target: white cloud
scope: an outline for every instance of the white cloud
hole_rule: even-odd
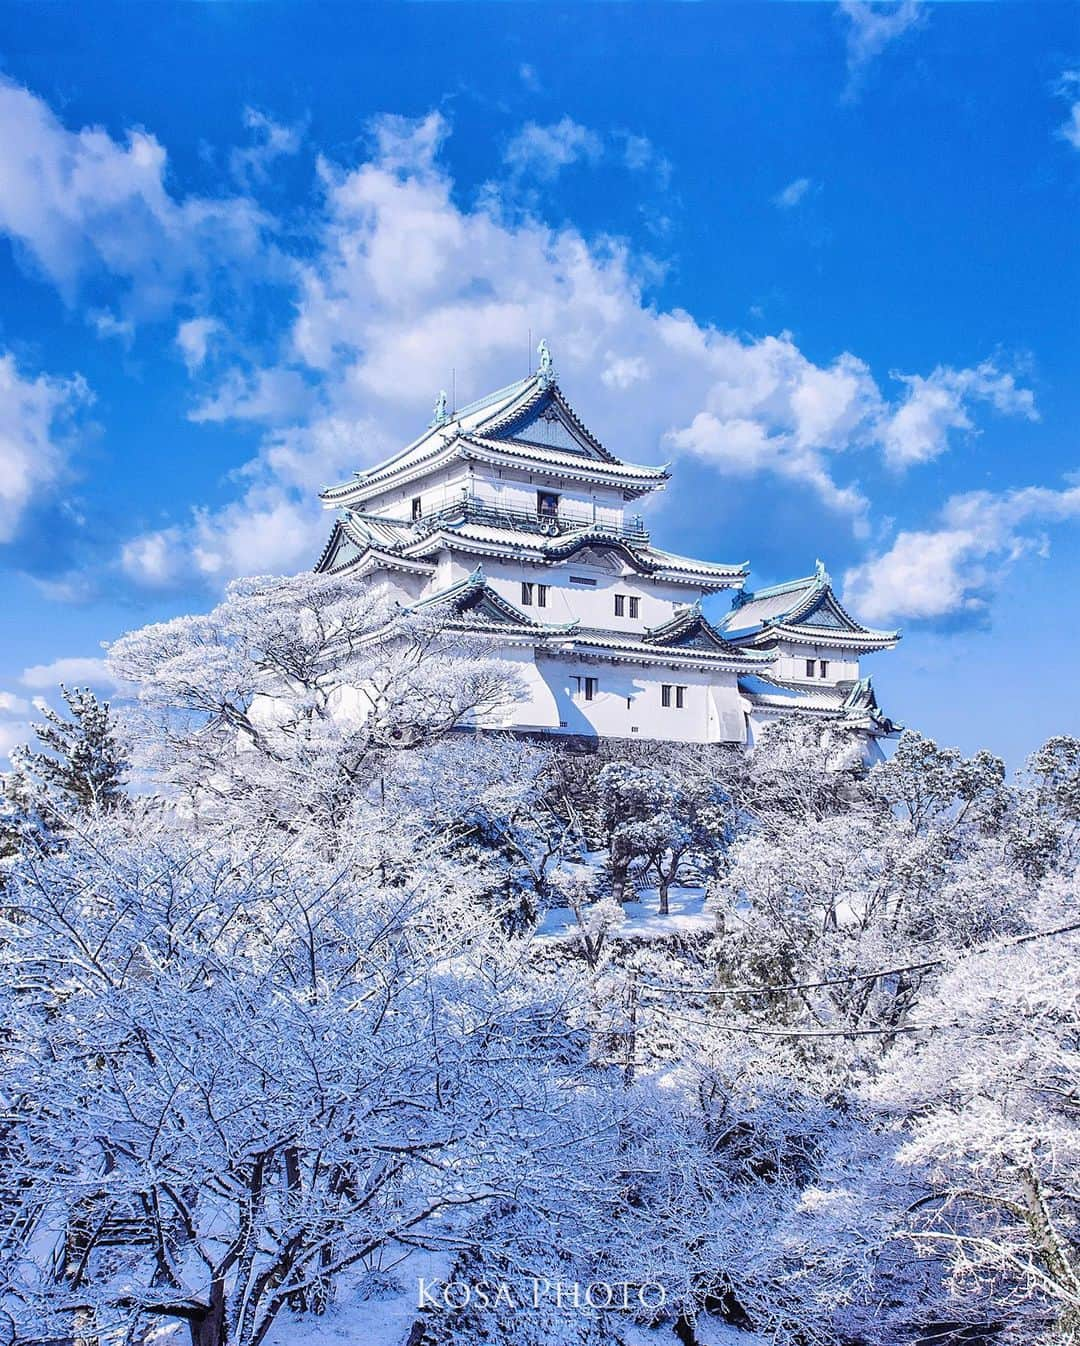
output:
[[[120,556],[120,564],[129,577],[147,588],[165,588],[179,582],[184,576],[183,552],[184,548],[184,536],[180,528],[173,527],[140,534],[123,545]]]
[[[190,374],[197,372],[205,362],[211,343],[223,330],[223,324],[215,318],[201,316],[181,322],[177,329],[176,342]]]
[[[596,162],[603,154],[603,143],[596,133],[564,116],[559,122],[544,126],[529,121],[510,142],[504,154],[504,162],[516,173],[531,173],[545,182],[554,180],[562,169],[579,161]]]
[[[893,374],[907,389],[905,400],[882,422],[881,437],[886,460],[891,467],[901,469],[937,458],[948,449],[950,431],[973,432],[975,428],[970,415],[970,403],[987,402],[1000,414],[1020,416],[1032,421],[1038,419],[1033,392],[1017,385],[1014,375],[1000,370],[993,361],[988,360],[973,368],[961,369],[939,366],[928,376]]]
[[[243,491],[234,502],[129,541],[121,561],[127,574],[148,585],[222,580],[239,571],[293,569],[313,563],[329,526],[316,498],[317,489],[397,449],[426,424],[435,396],[455,378],[459,406],[526,371],[528,333],[549,338],[565,390],[616,451],[632,461],[657,462],[685,453],[739,478],[767,474],[805,492],[857,532],[864,532],[867,503],[855,480],[858,451],[874,450],[890,411],[865,363],[843,351],[821,365],[804,356],[788,333],[754,340],[700,323],[685,311],[661,311],[647,302],[641,261],[616,239],[587,240],[571,226],[554,229],[521,212],[508,217],[489,201],[462,207],[437,157],[446,124],[434,113],[420,122],[386,118],[375,126],[373,157],[347,172],[321,162],[324,203],[316,249],[297,269],[296,317],[278,365],[225,372],[200,415],[276,421],[256,458],[239,475]],[[272,390],[285,393],[272,416]],[[293,381],[303,376],[304,397]]]
[[[289,421],[301,414],[311,401],[308,386],[299,372],[294,369],[274,368],[249,371],[231,370],[224,377],[212,396],[208,397],[188,415],[193,422],[219,423],[231,420],[258,421],[273,425]]]
[[[72,303],[82,276],[101,269],[125,285],[124,308],[139,317],[166,311],[180,292],[201,289],[211,271],[257,254],[267,222],[255,205],[245,198],[174,197],[166,187],[166,152],[153,135],[136,128],[121,143],[100,126],[68,131],[41,98],[9,80],[0,78],[0,227]]]
[[[1072,70],[1064,72],[1055,90],[1060,96],[1067,99],[1070,103],[1067,120],[1058,130],[1058,135],[1075,149],[1080,150],[1080,70]]]
[[[669,433],[666,440],[678,451],[693,453],[732,475],[747,476],[766,471],[809,485],[826,505],[861,522],[868,503],[856,486],[838,487],[831,475],[826,455],[849,447],[868,435],[880,408],[880,394],[867,366],[849,354],[842,355],[827,369],[806,360],[787,333],[749,343],[730,336],[714,336],[709,346],[715,380],[706,397],[706,406],[687,427]]]
[[[534,66],[528,63],[521,63],[518,70],[519,78],[526,89],[532,92],[539,92],[542,86],[537,72]]]
[[[1080,485],[1059,489],[1029,487],[998,494],[982,491],[953,496],[944,505],[937,529],[901,531],[890,548],[845,573],[845,599],[865,620],[938,619],[985,611],[989,596],[1002,584],[1013,561],[1033,552],[1045,554],[1049,542],[1039,528],[1080,520],[1080,489]]]
[[[9,692],[0,691],[0,713],[7,715],[27,715],[31,706],[27,700]]]
[[[656,147],[648,137],[627,132],[618,132],[614,138],[622,143],[622,157],[624,166],[633,173],[652,173],[658,189],[665,190],[669,185],[673,170],[670,161]]]
[[[234,147],[230,153],[230,170],[240,183],[246,187],[252,184],[266,182],[271,165],[278,159],[296,154],[302,145],[305,131],[304,123],[283,124],[275,121],[262,111],[249,106],[244,109],[244,126],[253,133],[253,143],[246,147]]]
[[[106,310],[88,310],[87,319],[99,336],[105,339],[112,338],[118,340],[125,348],[130,346],[135,334],[135,326],[132,321],[119,318],[114,314]]]
[[[71,416],[91,399],[85,380],[78,376],[65,380],[42,375],[27,377],[21,374],[12,354],[0,355],[0,544],[15,537],[26,508],[62,476],[67,457],[67,435]]]
[[[26,721],[14,720],[0,720],[0,762],[9,757],[12,750],[27,743],[33,735],[30,726]]]
[[[47,664],[35,665],[24,669],[19,680],[28,689],[40,691],[52,691],[61,683],[70,686],[89,686],[102,690],[112,690],[118,685],[111,674],[104,659],[91,657],[61,657]]]
[[[809,178],[801,177],[792,181],[773,197],[773,204],[780,209],[792,209],[802,201],[810,191],[813,184]]]
[[[921,21],[923,16],[923,7],[919,0],[900,0],[900,3],[882,6],[869,3],[865,0],[840,0],[839,11],[848,21],[846,36],[848,81],[844,96],[849,100],[857,97],[867,70],[887,46]]]

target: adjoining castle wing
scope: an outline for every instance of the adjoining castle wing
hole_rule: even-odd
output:
[[[824,644],[861,653],[894,648],[900,638],[900,631],[878,630],[864,626],[845,609],[833,590],[831,579],[823,563],[818,561],[813,575],[751,592],[743,591],[734,596],[732,609],[722,621],[721,628],[727,638],[735,642],[756,647],[768,647],[782,640],[818,646]]]

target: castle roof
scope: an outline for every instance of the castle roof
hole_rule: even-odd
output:
[[[782,640],[805,644],[826,645],[859,653],[895,647],[901,632],[880,630],[864,626],[846,610],[834,592],[831,579],[822,562],[818,561],[812,575],[754,591],[734,594],[732,609],[719,624],[724,636],[735,643],[760,647],[771,646]]]
[[[339,571],[361,565],[370,551],[405,562],[427,562],[444,549],[473,556],[520,560],[549,564],[567,561],[590,551],[615,554],[628,566],[642,574],[699,589],[720,590],[744,583],[748,565],[701,561],[652,547],[644,528],[637,526],[619,528],[585,519],[577,520],[564,516],[545,524],[534,515],[517,514],[465,500],[417,520],[392,519],[347,509],[339,517],[315,569],[319,571]]]
[[[633,498],[663,487],[669,476],[666,466],[645,466],[626,462],[612,454],[582,421],[559,388],[550,369],[540,371],[451,413],[439,406],[429,427],[401,451],[379,464],[355,474],[351,480],[322,490],[321,498],[326,506],[357,505],[456,459],[520,468],[555,479],[599,482],[618,487]]]
[[[805,684],[787,681],[767,673],[740,675],[738,688],[752,705],[761,711],[794,712],[813,718],[831,719],[875,736],[889,735],[902,728],[881,712],[870,678],[809,687]]]
[[[641,635],[581,625],[577,621],[561,624],[540,622],[503,598],[488,582],[480,565],[469,576],[410,605],[411,612],[440,607],[452,610],[454,626],[479,634],[497,634],[500,640],[531,644],[538,650],[554,655],[584,654],[617,662],[650,663],[671,667],[706,667],[725,671],[748,672],[766,669],[776,658],[772,652],[743,650],[724,641],[703,617],[697,604],[681,609],[672,620]]]

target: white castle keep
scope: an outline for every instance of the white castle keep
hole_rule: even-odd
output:
[[[667,484],[668,469],[628,463],[613,455],[579,419],[558,386],[545,342],[538,372],[452,413],[442,393],[428,429],[398,454],[321,493],[325,506],[340,511],[316,571],[380,580],[407,606],[444,605],[462,631],[483,632],[520,674],[525,693],[505,727],[531,733],[710,743],[752,743],[756,728],[773,717],[794,715],[833,723],[863,738],[869,751],[896,727],[879,710],[869,678],[860,676],[860,655],[894,647],[900,633],[865,628],[842,607],[821,562],[808,577],[747,593],[747,566],[696,560],[656,548],[640,517],[626,509]],[[703,599],[730,589],[732,609],[714,624],[702,612]]]

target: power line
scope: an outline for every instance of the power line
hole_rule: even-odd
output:
[[[800,1038],[883,1036],[934,1030],[957,1025],[930,1024],[917,1024],[841,1029],[787,1029],[767,1028],[728,1022],[718,1022],[691,1018],[674,1011],[669,1011],[671,1017],[685,1023],[710,1029],[771,1037]]]
[[[822,988],[879,978],[946,965],[950,960],[945,957],[895,967],[825,979],[813,982],[766,986],[744,986],[729,988],[682,987],[639,980],[639,986],[645,989],[681,994],[726,998],[744,995],[763,995]],[[995,947],[1007,948],[1044,938],[1048,938],[1080,930],[1080,920],[1048,930],[1032,932],[1011,938],[998,946],[988,943],[967,951],[967,957]]]

